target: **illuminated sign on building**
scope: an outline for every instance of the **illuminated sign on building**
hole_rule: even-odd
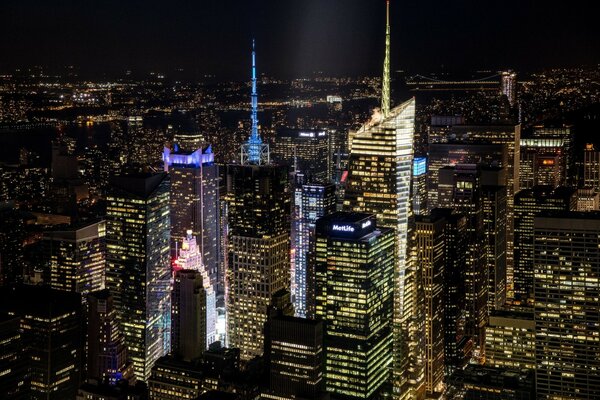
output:
[[[349,225],[341,225],[335,224],[332,226],[332,230],[336,231],[345,232],[354,232],[355,230],[355,228]]]
[[[413,159],[413,176],[417,176],[425,174],[427,170],[427,158],[425,157],[417,157]]]

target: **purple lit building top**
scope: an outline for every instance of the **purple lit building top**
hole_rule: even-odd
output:
[[[191,167],[199,167],[202,165],[214,163],[214,154],[210,145],[202,149],[198,149],[192,153],[182,151],[181,152],[177,145],[173,150],[169,148],[165,147],[163,152],[164,170],[168,171],[169,167],[173,165]]]

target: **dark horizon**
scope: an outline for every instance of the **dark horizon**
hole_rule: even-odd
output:
[[[5,1],[0,7],[0,51],[4,56],[0,62],[0,71],[7,72],[19,67],[39,65],[55,70],[66,65],[73,65],[85,75],[119,74],[128,69],[144,74],[152,71],[170,74],[182,67],[182,76],[196,77],[208,74],[242,81],[248,76],[251,39],[256,37],[259,73],[284,78],[307,76],[318,70],[333,76],[380,75],[383,56],[385,2],[377,0],[232,1],[224,2],[210,1],[165,3],[156,0],[123,2],[111,0],[92,5],[85,1],[28,0],[24,1]],[[592,66],[600,63],[600,55],[597,48],[600,30],[593,14],[577,0],[569,3],[507,0],[497,4],[482,5],[478,2],[465,0],[450,3],[439,1],[425,2],[391,0],[392,49],[392,69],[412,71],[469,71],[508,68],[528,72],[545,68],[560,67]]]

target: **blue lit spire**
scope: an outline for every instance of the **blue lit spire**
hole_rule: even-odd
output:
[[[269,150],[268,145],[263,143],[258,131],[258,103],[257,84],[256,61],[255,42],[253,39],[252,46],[252,72],[251,109],[251,133],[247,142],[242,145],[241,153],[242,163],[245,164],[269,164]]]

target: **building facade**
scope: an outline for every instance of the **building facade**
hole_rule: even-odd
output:
[[[334,395],[354,399],[374,399],[390,377],[389,370],[392,364],[393,334],[393,283],[395,260],[395,232],[388,228],[377,228],[375,216],[367,214],[338,212],[317,220],[315,250],[316,290],[316,316],[325,322],[326,390]]]
[[[132,360],[136,379],[145,381],[149,378],[152,366],[157,359],[168,353],[170,349],[170,291],[171,281],[169,221],[169,181],[166,173],[150,175],[137,175],[114,177],[111,183],[111,190],[107,198],[107,281],[106,285],[113,296],[128,350],[129,356]]]

